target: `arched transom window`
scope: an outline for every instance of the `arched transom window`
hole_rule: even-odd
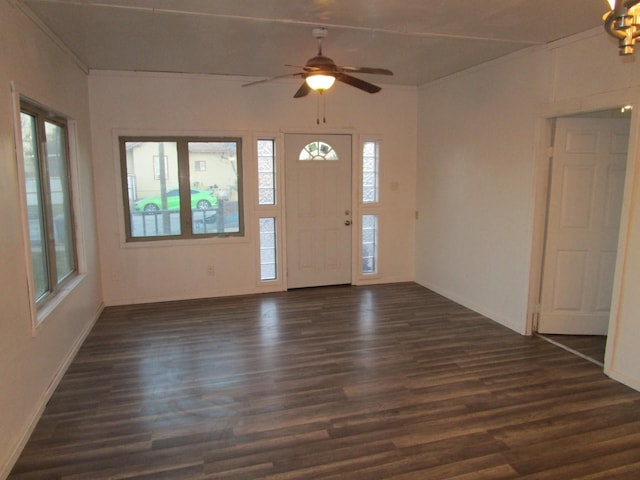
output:
[[[299,158],[300,161],[333,161],[340,160],[336,152],[331,145],[321,141],[316,141],[310,143],[304,147],[300,153]]]

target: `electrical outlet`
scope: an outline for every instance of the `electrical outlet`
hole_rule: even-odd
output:
[[[215,274],[215,269],[213,265],[209,265],[207,268],[207,274],[210,276],[214,276]]]

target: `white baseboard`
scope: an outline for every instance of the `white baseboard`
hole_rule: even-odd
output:
[[[130,297],[114,299],[106,299],[105,305],[108,307],[167,302],[180,301],[196,300],[208,298],[217,298],[248,295],[272,292],[282,291],[283,287],[279,285],[272,288],[267,287],[261,288],[255,287],[239,289],[221,289],[214,292],[205,292],[193,294],[168,295],[156,297],[152,296],[148,297]]]
[[[615,369],[605,369],[604,373],[612,379],[629,387],[639,392],[640,392],[640,379],[632,377],[619,371]]]
[[[92,319],[86,325],[59,366],[47,389],[41,396],[37,408],[22,434],[12,453],[5,464],[0,469],[0,479],[4,480],[8,477],[34,430],[55,390],[59,384],[74,358],[100,316],[104,308],[104,304],[101,304],[98,308]]]

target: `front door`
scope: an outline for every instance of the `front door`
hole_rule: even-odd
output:
[[[285,138],[286,174],[286,200],[287,286],[291,288],[345,284],[351,283],[351,135],[321,135],[287,134]]]
[[[541,308],[538,332],[545,333],[590,335],[606,335],[607,331],[613,283],[626,164],[629,124],[628,119],[576,118],[557,118],[552,168],[541,298]]]

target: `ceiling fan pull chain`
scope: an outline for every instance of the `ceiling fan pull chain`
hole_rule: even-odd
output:
[[[325,98],[322,94],[323,92],[320,93],[320,94],[322,98],[323,119],[323,124],[326,124],[326,96]]]
[[[320,96],[317,96],[317,117],[316,122],[318,126],[320,123],[320,118],[319,120],[320,112]]]

